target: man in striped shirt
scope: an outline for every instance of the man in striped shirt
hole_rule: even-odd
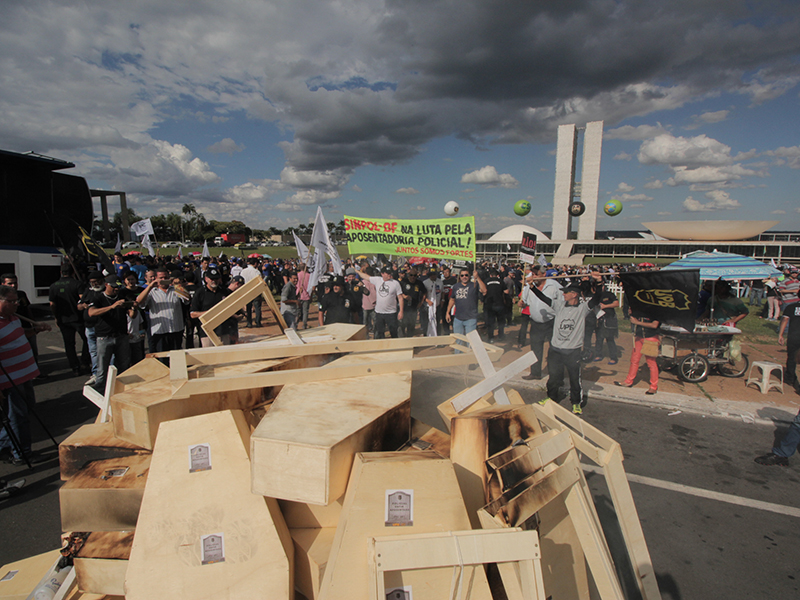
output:
[[[137,304],[144,309],[149,311],[150,337],[151,342],[150,346],[151,352],[159,352],[181,349],[184,329],[183,306],[189,304],[189,294],[183,289],[176,289],[172,284],[172,280],[166,267],[158,267],[156,271],[156,278],[145,288],[141,292],[136,299]]]
[[[35,403],[33,380],[40,374],[31,347],[21,326],[19,318],[15,316],[19,301],[17,293],[12,287],[0,285],[0,365],[0,388],[7,403],[6,413],[9,419],[10,427],[19,444],[19,449],[13,444],[4,426],[0,431],[0,454],[5,455],[14,465],[23,464],[23,458],[19,453],[20,448],[25,455],[31,455],[31,439],[28,415],[28,403]],[[33,327],[39,329],[39,325]]]

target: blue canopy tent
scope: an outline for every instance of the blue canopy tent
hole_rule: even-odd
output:
[[[700,280],[714,280],[721,279],[726,281],[764,279],[774,276],[780,276],[781,272],[770,265],[748,257],[736,254],[717,252],[696,251],[686,255],[682,258],[666,266],[661,270],[690,269],[700,269]]]
[[[770,265],[745,256],[730,253],[698,251],[687,254],[682,258],[666,266],[661,270],[692,269],[700,269],[700,281],[709,280],[716,281],[720,279],[727,281],[750,280],[760,280],[775,276],[780,276],[782,273]],[[712,297],[714,294],[714,287],[712,283]],[[714,316],[712,307],[712,318]]]

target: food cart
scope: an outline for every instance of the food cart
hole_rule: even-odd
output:
[[[689,332],[685,328],[669,325],[661,325],[658,332],[662,335],[658,360],[660,369],[677,368],[677,376],[684,381],[694,383],[705,381],[713,370],[725,377],[741,377],[746,373],[749,366],[749,358],[741,352],[740,341],[734,337],[742,331],[730,325],[713,325],[697,324],[693,331]]]

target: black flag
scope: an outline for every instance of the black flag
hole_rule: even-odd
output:
[[[700,282],[700,269],[688,269],[686,270],[649,271],[627,273],[621,273],[620,276],[631,313],[635,316],[644,316],[664,323],[683,327],[690,332],[694,330]]]

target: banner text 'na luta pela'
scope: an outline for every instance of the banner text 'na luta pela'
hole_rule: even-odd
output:
[[[475,228],[474,217],[423,220],[379,219],[344,216],[344,220],[349,254],[380,254],[448,259],[475,260]]]

